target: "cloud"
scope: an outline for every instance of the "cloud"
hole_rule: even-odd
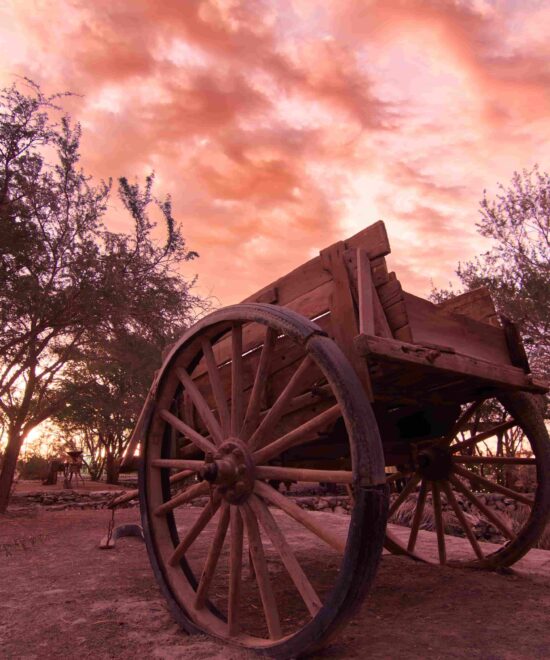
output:
[[[224,303],[234,303],[312,256],[315,251],[382,217],[386,221],[393,248],[392,263],[408,287],[426,295],[431,278],[444,285],[453,274],[456,261],[472,257],[480,248],[474,225],[482,190],[508,180],[512,172],[538,160],[544,168],[550,138],[549,49],[546,37],[550,11],[539,4],[448,0],[335,0],[324,2],[309,0],[136,0],[127,3],[120,0],[43,0],[39,3],[13,3],[4,7],[0,31],[5,56],[0,68],[0,80],[10,84],[15,74],[31,76],[49,91],[71,89],[82,96],[70,98],[68,108],[84,127],[82,150],[85,166],[97,176],[142,176],[154,168],[160,190],[171,193],[190,246],[202,255],[193,265],[199,272],[201,290],[214,293]],[[122,217],[113,213],[114,227],[124,227]]]

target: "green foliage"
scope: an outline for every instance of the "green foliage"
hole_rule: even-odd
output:
[[[37,454],[18,460],[17,467],[19,473],[20,479],[29,480],[41,480],[47,477],[49,466],[49,460]]]
[[[148,365],[142,379],[149,379],[163,347],[204,308],[204,302],[192,293],[193,281],[186,281],[177,270],[180,264],[198,256],[187,249],[180,227],[173,218],[170,197],[160,200],[153,195],[154,175],[147,176],[144,185],[119,178],[118,195],[135,223],[133,233],[110,232],[104,223],[112,190],[112,181],[95,183],[81,170],[79,149],[82,128],[67,116],[54,119],[61,112],[57,105],[64,95],[45,96],[37,85],[28,80],[24,93],[16,85],[0,90],[0,411],[8,442],[0,478],[0,512],[5,505],[6,492],[22,441],[33,427],[56,414],[61,417],[70,400],[74,414],[77,401],[82,405],[81,423],[91,415],[89,391],[96,393],[95,405],[126,405],[130,389],[135,399],[144,397],[144,386],[135,374],[123,385],[125,371],[135,358],[130,351],[141,351],[140,340],[147,344]],[[152,210],[161,218],[167,237],[161,245],[153,237],[157,226],[149,214]],[[135,400],[126,416],[135,415]],[[128,349],[121,358],[120,345]],[[108,366],[114,360],[118,369]]]

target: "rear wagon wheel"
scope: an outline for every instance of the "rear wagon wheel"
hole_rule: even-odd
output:
[[[510,566],[535,546],[548,521],[550,513],[550,441],[544,421],[532,396],[524,393],[508,393],[491,400],[473,402],[466,408],[448,436],[423,444],[416,453],[415,466],[402,475],[408,481],[390,506],[388,520],[398,522],[406,516],[411,527],[394,528],[387,533],[386,547],[395,554],[407,554],[430,563],[493,569]],[[431,547],[422,531],[428,516],[433,515],[438,549]],[[520,448],[520,454],[511,457],[496,455],[497,444],[505,441]],[[458,532],[467,539],[467,552],[463,543],[453,543],[453,537],[445,533],[451,519]],[[487,530],[492,542],[483,542],[477,529]],[[442,510],[445,502],[449,513]]]

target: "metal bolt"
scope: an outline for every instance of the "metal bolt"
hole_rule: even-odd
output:
[[[200,480],[205,480],[212,483],[216,480],[218,472],[218,466],[214,463],[206,465],[200,469],[198,475]]]

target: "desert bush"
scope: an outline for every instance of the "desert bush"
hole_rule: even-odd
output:
[[[506,511],[505,515],[508,519],[513,531],[516,532],[524,525],[530,514],[530,507],[523,505],[519,505],[515,510]],[[550,550],[550,521],[546,526],[545,530],[541,536],[535,547],[546,550]]]
[[[389,522],[399,525],[411,527],[416,508],[417,501],[416,497],[409,497],[390,519]],[[457,536],[464,536],[463,530],[456,516],[453,512],[443,510],[443,518],[445,533]],[[427,499],[423,512],[420,525],[420,530],[431,531],[436,531],[434,511],[431,502]]]
[[[31,455],[30,457],[18,460],[17,468],[21,479],[28,480],[42,480],[47,476],[49,468],[49,461],[45,458],[39,455]]]

